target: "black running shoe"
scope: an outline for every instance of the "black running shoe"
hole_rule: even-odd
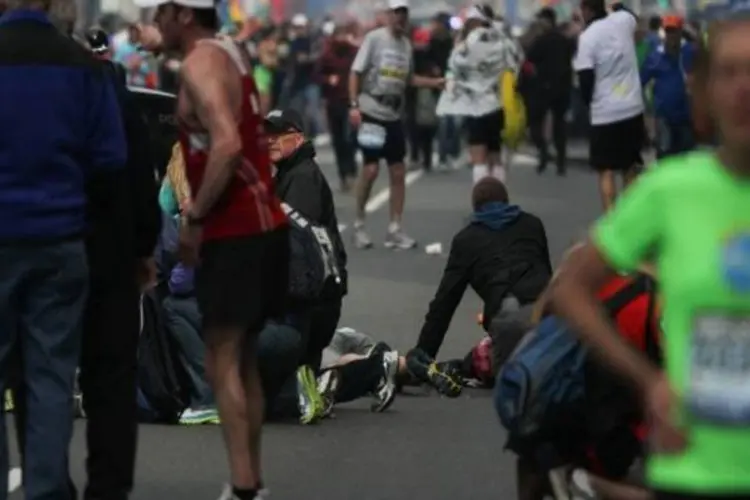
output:
[[[462,387],[460,375],[453,367],[442,367],[430,356],[420,349],[413,349],[406,355],[407,368],[415,377],[421,381],[430,385],[438,391],[441,395],[452,398],[458,397],[462,391]]]

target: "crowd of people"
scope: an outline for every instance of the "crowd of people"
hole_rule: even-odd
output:
[[[126,499],[133,490],[138,421],[221,425],[231,471],[222,500],[256,500],[268,497],[261,473],[261,432],[263,421],[292,418],[309,425],[332,415],[335,405],[370,396],[375,413],[387,410],[404,384],[427,384],[446,397],[458,397],[466,385],[494,388],[496,408],[518,461],[519,498],[748,498],[747,447],[747,323],[750,264],[747,143],[750,139],[750,90],[747,7],[740,3],[707,42],[678,15],[650,20],[647,31],[633,12],[618,3],[608,9],[603,0],[582,0],[580,18],[559,25],[555,11],[543,8],[527,34],[518,40],[487,5],[471,5],[458,27],[450,14],[437,15],[428,29],[411,27],[407,0],[388,0],[376,27],[365,33],[327,22],[317,35],[304,15],[295,16],[285,28],[244,29],[235,37],[220,35],[213,0],[138,0],[140,7],[154,9],[153,25],[131,25],[119,39],[95,29],[76,39],[72,20],[52,23],[52,2],[21,1],[0,17],[0,84],[7,94],[0,120],[15,124],[0,139],[0,252],[4,257],[0,275],[0,378],[11,391],[23,464],[25,498],[64,500],[78,496],[67,470],[74,394],[80,389],[88,444],[86,499]],[[387,163],[390,186],[390,215],[384,246],[407,250],[417,244],[402,228],[408,158],[431,171],[434,140],[439,137],[439,166],[458,164],[463,129],[473,176],[471,221],[454,236],[447,264],[414,346],[405,353],[339,322],[348,288],[347,249],[340,233],[333,192],[316,161],[315,137],[329,129],[343,192],[356,187],[355,249],[374,246],[365,228],[366,205],[381,162]],[[542,220],[513,202],[507,181],[509,124],[518,122],[507,103],[516,96],[526,104],[530,138],[539,151],[539,174],[549,166],[545,122],[551,125],[558,175],[567,174],[566,115],[576,92],[590,110],[590,165],[598,172],[604,212],[587,241],[575,244],[554,272]],[[160,165],[145,115],[128,87],[159,88],[175,94],[177,137],[167,165]],[[469,286],[484,302],[480,323],[488,335],[462,359],[436,361],[453,314]],[[659,162],[643,174],[641,151],[653,141]],[[626,187],[618,197],[614,175],[621,173]],[[719,147],[692,152],[700,142]],[[509,92],[501,83],[505,76],[515,83]],[[632,477],[633,465],[648,477]]]

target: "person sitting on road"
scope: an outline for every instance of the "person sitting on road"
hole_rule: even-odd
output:
[[[472,192],[473,218],[453,239],[447,264],[434,298],[431,302],[416,347],[412,352],[414,359],[434,359],[441,347],[454,313],[462,298],[467,287],[471,286],[484,302],[483,321],[485,330],[489,331],[492,321],[503,309],[504,302],[513,297],[520,307],[527,306],[535,301],[546,287],[552,274],[548,245],[544,226],[539,218],[510,203],[507,189],[503,183],[494,177],[485,177],[476,184]]]
[[[184,160],[179,144],[175,144],[170,162],[159,195],[159,200],[163,215],[163,228],[159,247],[157,251],[157,260],[161,277],[160,281],[164,286],[162,304],[167,329],[178,347],[180,360],[189,379],[190,385],[190,402],[188,408],[183,411],[179,421],[181,425],[219,424],[219,417],[212,389],[206,378],[205,367],[206,346],[201,337],[201,315],[195,294],[194,279],[194,270],[178,260],[176,253],[178,240],[180,215],[186,211],[190,203],[190,188],[186,178]]]

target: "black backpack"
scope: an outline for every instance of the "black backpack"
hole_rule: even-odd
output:
[[[155,290],[149,290],[143,294],[141,299],[142,315],[142,326],[138,349],[138,388],[144,396],[155,421],[169,424],[178,422],[181,413],[189,406],[189,386],[182,366],[179,361],[176,347],[166,326],[159,297]]]
[[[296,210],[287,204],[282,202],[282,207],[290,222],[290,244],[289,285],[288,292],[291,299],[305,302],[318,300],[325,288],[334,285],[342,288],[343,283],[331,235],[326,227],[312,223]]]

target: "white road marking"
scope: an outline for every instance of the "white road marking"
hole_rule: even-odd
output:
[[[16,467],[9,470],[8,477],[8,493],[12,493],[21,487],[22,483],[22,473],[20,468]]]
[[[366,213],[373,213],[389,201],[390,193],[390,188],[385,188],[373,196],[368,202],[365,208]],[[405,181],[405,185],[408,187],[424,175],[424,171],[420,169],[420,170],[411,171],[406,174]]]

